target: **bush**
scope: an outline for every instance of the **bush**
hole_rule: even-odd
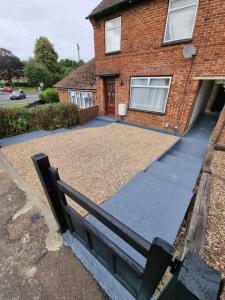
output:
[[[0,137],[9,136],[31,131],[43,129],[47,130],[51,130],[63,127],[65,128],[68,127],[76,126],[79,120],[77,107],[71,103],[59,103],[53,104],[39,105],[31,108],[25,107],[0,107]]]
[[[55,103],[59,102],[59,97],[58,93],[55,89],[51,88],[48,88],[48,89],[44,91],[39,94],[39,98],[42,103]]]

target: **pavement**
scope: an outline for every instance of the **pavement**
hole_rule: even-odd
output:
[[[48,225],[51,218],[51,211],[47,212],[47,219],[46,216],[46,207],[43,212],[32,205],[28,195],[18,186],[17,179],[10,176],[4,171],[0,164],[0,226],[0,299],[14,300],[17,299],[45,300],[70,299],[94,299],[98,300],[107,298],[91,275],[74,256],[71,249],[63,245],[62,240],[56,238],[56,236],[60,237],[57,232],[52,232]]]
[[[20,104],[24,103],[29,104],[34,102],[38,100],[38,94],[32,93],[26,93],[26,99],[18,100],[11,100],[9,99],[10,95],[10,93],[0,92],[0,105],[5,105]]]

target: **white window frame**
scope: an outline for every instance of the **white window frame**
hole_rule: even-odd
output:
[[[107,54],[119,52],[121,51],[121,35],[122,31],[121,24],[121,17],[118,17],[105,21],[105,52]],[[120,28],[120,45],[119,50],[109,51],[107,51],[107,31],[115,29],[116,28]],[[120,21],[119,25],[113,27],[109,29],[106,28],[108,26],[106,26],[108,22],[114,21],[115,20],[120,20]]]
[[[68,93],[69,101],[75,104],[80,108],[88,108],[93,106],[93,95],[92,91],[76,90],[69,90]],[[91,94],[92,102],[92,104],[90,106],[86,107],[85,104],[85,96],[81,96],[81,103],[82,101],[81,105],[77,104],[77,100],[73,101],[72,102],[71,96],[71,92],[75,93],[75,98],[77,93],[81,93],[81,95],[85,93]]]
[[[151,76],[153,77],[131,77],[130,82],[130,96],[129,107],[130,109],[143,111],[157,113],[164,114],[166,111],[167,104],[170,90],[171,86],[172,78],[171,76],[161,76],[157,77]],[[152,109],[151,110],[147,109],[141,108],[132,107],[131,103],[132,95],[132,88],[152,88],[163,88],[167,89],[167,94],[166,99],[163,110],[161,111],[156,110]],[[169,85],[167,86],[150,86],[150,80],[152,79],[169,79]],[[132,79],[146,79],[148,80],[148,84],[146,85],[132,85]]]
[[[169,5],[167,15],[165,30],[164,35],[164,43],[169,43],[187,40],[192,39],[195,27],[197,16],[198,8],[199,4],[199,0],[197,0],[197,3],[195,4],[184,5],[184,6],[179,8],[171,9],[171,3],[177,0],[169,0]],[[191,35],[189,37],[181,38],[183,39],[170,40],[166,40],[166,35],[167,29],[169,18],[170,12],[175,11],[186,8],[190,7],[194,7],[192,6],[196,6],[195,16],[193,24],[192,29]]]

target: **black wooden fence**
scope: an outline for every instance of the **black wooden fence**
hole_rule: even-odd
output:
[[[173,276],[157,300],[198,300],[218,300],[222,288],[222,281],[219,273],[210,267],[197,256],[189,252],[182,261],[173,258],[175,250],[173,246],[159,238],[155,238],[151,244],[136,233],[100,207],[96,205],[91,201],[60,179],[57,169],[52,168],[47,156],[41,153],[32,157],[37,172],[56,220],[62,233],[68,230],[83,244],[136,299],[141,300],[149,300],[155,293],[156,289],[168,268]],[[65,194],[82,207],[106,226],[147,259],[145,268],[142,267],[111,241],[89,222],[72,208],[66,201]]]

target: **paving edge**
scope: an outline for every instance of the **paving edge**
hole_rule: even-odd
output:
[[[31,188],[17,172],[10,163],[4,156],[1,152],[0,155],[0,168],[8,174],[17,185],[26,195],[27,201],[24,207],[16,213],[13,217],[14,220],[21,215],[32,209],[34,207],[39,210],[41,215],[45,218],[45,223],[48,228],[48,234],[46,240],[46,248],[50,251],[58,251],[63,244],[63,237],[59,234],[59,230],[57,224],[51,211],[49,207],[44,204],[40,199],[36,192]]]

